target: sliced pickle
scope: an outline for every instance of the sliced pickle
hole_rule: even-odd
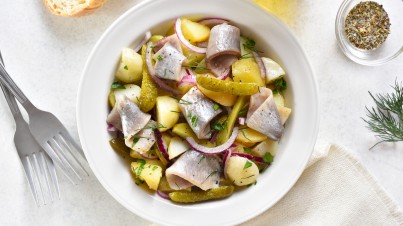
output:
[[[197,77],[197,84],[198,84],[204,88],[212,91],[225,93],[235,95],[251,95],[257,93],[259,90],[259,86],[255,83],[251,83],[235,82],[226,80],[222,80],[207,74],[206,75],[198,74]]]
[[[184,191],[177,191],[169,193],[169,197],[172,199],[170,200],[181,203],[192,203],[210,200],[219,199],[224,198],[230,196],[233,192],[235,187],[231,186],[221,186],[223,187],[214,188],[207,191],[190,191],[192,192]]]
[[[148,71],[145,58],[146,52],[146,45],[143,45],[142,49],[143,69],[143,77],[141,86],[141,90],[139,100],[139,105],[140,109],[144,112],[148,112],[149,111],[154,107],[156,103],[156,99],[158,95],[158,88]]]

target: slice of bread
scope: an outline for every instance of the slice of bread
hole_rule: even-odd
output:
[[[103,5],[103,3],[107,0],[44,0],[44,3],[53,14],[63,16],[69,17],[78,16],[84,16],[92,13],[97,9]]]

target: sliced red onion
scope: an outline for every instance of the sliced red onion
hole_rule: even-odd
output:
[[[240,125],[245,125],[245,120],[247,120],[243,117],[239,117],[238,120],[238,121]]]
[[[179,18],[178,17],[175,23],[175,32],[178,37],[178,38],[185,47],[193,52],[201,54],[205,54],[207,49],[206,48],[202,48],[192,45],[184,36],[181,29],[181,19]]]
[[[226,19],[220,18],[203,18],[198,21],[198,23],[208,26],[213,26],[224,23],[229,23],[230,21]]]
[[[142,46],[148,42],[151,37],[151,32],[149,31],[148,30],[145,34],[144,38],[141,41],[137,46],[133,48],[135,52],[137,52],[141,50]]]
[[[162,135],[160,131],[156,129],[154,132],[155,132],[156,141],[158,146],[158,148],[161,153],[165,159],[168,163],[168,166],[170,162],[169,157],[167,150],[168,149],[166,144],[162,137]]]
[[[199,42],[195,44],[198,45],[196,46],[203,48],[207,48],[208,44],[208,42]]]
[[[257,63],[258,64],[261,75],[261,76],[264,80],[266,77],[266,69],[264,64],[260,57],[256,52],[252,52],[253,55],[255,60]]]
[[[252,155],[245,153],[234,152],[233,151],[232,156],[238,156],[246,158],[252,161],[254,161],[260,163],[267,163],[262,159],[264,158]]]
[[[217,130],[213,130],[211,137],[209,141],[211,142],[209,143],[215,143],[216,139],[218,135],[218,131]]]
[[[160,88],[172,93],[172,94],[177,95],[181,94],[179,90],[176,90],[168,85],[163,81],[155,75],[155,70],[152,64],[152,58],[151,54],[152,50],[152,43],[150,42],[149,41],[147,45],[146,56],[146,62],[147,68],[151,77],[153,80]]]
[[[231,147],[231,146],[234,142],[238,134],[238,127],[235,127],[229,139],[224,143],[223,144],[213,148],[206,147],[197,143],[192,137],[187,137],[186,140],[193,149],[200,152],[207,154],[216,154],[224,152],[227,149]]]
[[[159,190],[157,190],[156,193],[162,198],[169,200],[171,200],[168,194],[166,194],[166,193]]]
[[[107,127],[107,131],[112,132],[116,132],[117,130],[114,126],[108,123]]]
[[[196,85],[196,76],[194,75],[187,75],[183,77],[181,81],[176,85],[180,86],[185,85],[185,84]]]
[[[228,176],[227,178],[227,164],[232,154],[232,149],[230,148],[229,150],[228,148],[223,158],[224,165],[223,169],[224,167],[224,176],[227,180]]]

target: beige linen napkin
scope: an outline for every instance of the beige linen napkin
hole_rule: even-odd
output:
[[[331,145],[327,147],[314,152],[304,172],[292,189],[288,192],[286,196],[274,206],[259,216],[241,225],[243,225],[324,225],[403,225],[403,213],[393,201],[388,196],[385,192],[357,159],[341,146],[335,145]]]

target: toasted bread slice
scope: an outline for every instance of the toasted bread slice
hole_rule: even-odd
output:
[[[103,5],[103,3],[107,0],[44,0],[44,3],[53,14],[63,16],[69,17],[80,16],[84,16],[92,13],[97,9]]]

